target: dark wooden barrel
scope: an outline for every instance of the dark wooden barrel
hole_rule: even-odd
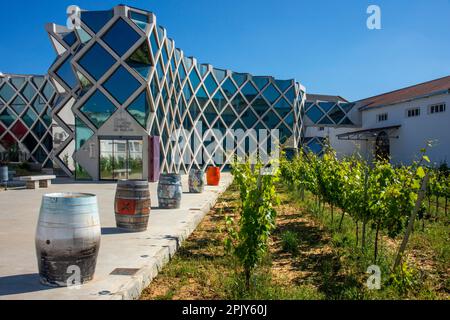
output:
[[[141,232],[147,230],[148,222],[151,209],[151,200],[148,182],[143,180],[141,181],[122,180],[118,181],[115,199],[115,214],[117,227],[132,232]]]
[[[204,192],[205,184],[205,174],[203,170],[196,169],[192,169],[189,173],[189,177],[188,181],[189,187],[189,192],[192,193],[202,193]]]
[[[182,193],[182,189],[181,176],[177,174],[161,174],[158,186],[158,196],[159,208],[164,209],[176,209],[180,208],[181,202]]]
[[[92,194],[67,193],[44,194],[42,201],[39,217],[35,241],[40,280],[45,285],[63,287],[82,284],[92,279],[95,271],[97,257],[100,245],[101,230],[96,196]]]

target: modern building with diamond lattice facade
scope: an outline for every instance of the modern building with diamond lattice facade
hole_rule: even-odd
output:
[[[52,150],[53,152],[52,131],[52,107],[56,94],[52,83],[47,76],[1,75],[0,78],[0,160],[7,161],[28,161],[41,164],[45,168],[53,169]],[[15,150],[13,157],[8,150]]]
[[[194,58],[186,56],[183,51],[177,48],[165,29],[158,25],[154,13],[120,5],[106,11],[81,11],[81,27],[74,30],[52,24],[47,25],[47,31],[58,57],[47,72],[53,80],[58,96],[53,105],[54,130],[61,139],[54,141],[53,156],[54,166],[79,179],[114,180],[123,178],[134,179],[145,179],[151,175],[157,161],[162,172],[187,172],[192,168],[204,168],[212,164],[218,164],[224,169],[229,165],[235,153],[249,154],[251,144],[267,145],[270,154],[273,140],[272,133],[266,134],[265,130],[278,129],[278,142],[294,147],[299,145],[303,128],[301,113],[305,100],[305,89],[293,80],[279,80],[266,76],[259,77],[215,68],[208,64],[201,64]],[[234,138],[236,132],[243,132],[239,139]],[[160,145],[155,149],[155,141]]]

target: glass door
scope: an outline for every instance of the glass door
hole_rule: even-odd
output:
[[[133,180],[139,180],[143,179],[143,141],[135,139],[131,140],[125,139],[100,139],[100,164],[99,162],[100,176],[100,180],[120,180],[124,179]]]

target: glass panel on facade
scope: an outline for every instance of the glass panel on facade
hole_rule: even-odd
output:
[[[218,86],[212,75],[212,73],[210,73],[206,78],[204,82],[206,87],[207,91],[211,94],[216,90]]]
[[[328,116],[337,124],[342,120],[345,115],[345,113],[337,106],[335,106],[332,110],[332,111],[328,113]]]
[[[37,141],[36,140],[30,132],[26,137],[22,142],[22,143],[28,150],[31,153],[37,145]]]
[[[146,91],[143,91],[127,108],[128,112],[132,115],[137,122],[145,129],[150,110],[150,109],[147,96]]]
[[[149,22],[149,18],[148,15],[132,11],[130,11],[129,14],[130,19],[141,29],[144,31],[145,31]]]
[[[94,79],[99,80],[110,67],[116,62],[114,58],[103,48],[96,42],[84,55],[78,62],[79,65],[91,75]]]
[[[6,83],[1,87],[0,92],[0,98],[4,100],[5,102],[9,102],[14,95],[15,91],[14,90],[9,84]]]
[[[13,126],[11,129],[11,132],[15,135],[18,140],[22,139],[28,131],[28,129],[21,121],[17,121]]]
[[[190,81],[191,84],[194,91],[196,90],[200,83],[200,79],[197,73],[194,68],[189,77]]]
[[[269,80],[267,77],[253,77],[253,81],[256,85],[261,92],[267,84],[268,84]]]
[[[39,119],[33,127],[32,130],[36,137],[40,139],[43,137],[46,132],[47,129],[43,123],[42,123]]]
[[[128,170],[129,168],[128,179],[131,180],[143,180],[143,140],[128,140]]]
[[[53,95],[55,91],[50,81],[47,81],[42,90],[42,94],[43,94],[47,101],[51,101],[50,100]]]
[[[94,133],[84,122],[79,119],[79,117],[75,116],[75,138],[76,142],[75,146],[75,150],[78,150],[92,137]]]
[[[113,151],[114,145],[114,141],[112,140],[100,140],[100,179],[103,180],[113,180],[114,178],[113,167],[114,169],[114,155]]]
[[[222,88],[226,96],[230,99],[236,93],[237,89],[236,87],[230,78],[229,78],[223,83]]]
[[[81,21],[85,24],[95,33],[97,33],[113,16],[113,10],[109,10],[107,11],[83,11],[81,14]]]
[[[99,129],[111,116],[116,110],[116,108],[109,100],[104,94],[97,90],[86,102],[79,110]]]
[[[154,31],[153,31],[150,36],[151,49],[153,54],[153,56],[156,60],[156,55],[158,51],[159,47],[158,43],[156,39],[156,35],[155,35]]]
[[[36,76],[32,78],[32,81],[35,86],[36,86],[39,90],[45,80],[45,78],[44,77]]]
[[[32,104],[35,110],[38,114],[41,114],[45,107],[45,103],[44,99],[41,96],[37,95]]]
[[[36,91],[30,83],[28,82],[25,86],[23,90],[22,91],[22,95],[30,102],[35,94],[36,94]]]
[[[84,29],[80,27],[79,29],[75,29],[82,44],[84,44],[91,40],[92,38]]]
[[[257,89],[254,86],[251,82],[247,82],[247,84],[243,87],[241,91],[242,91],[246,98],[249,103],[253,101],[256,97],[258,93]]]
[[[316,123],[323,117],[324,113],[315,105],[309,109],[306,113],[306,115],[310,118],[313,123]]]
[[[125,21],[120,17],[105,34],[102,38],[107,45],[117,54],[122,57],[140,38],[140,35]]]
[[[122,105],[129,97],[131,95],[140,87],[140,83],[121,65],[110,77],[103,85],[104,88]]]
[[[19,115],[23,112],[26,106],[26,102],[19,96],[15,96],[17,97],[12,101],[11,106],[15,112]]]
[[[240,93],[238,93],[234,98],[232,102],[232,105],[238,114],[240,114],[244,109],[247,105],[244,99]]]
[[[15,121],[16,117],[8,108],[5,108],[0,115],[0,121],[7,127],[8,127]]]
[[[65,84],[71,88],[74,88],[77,83],[77,81],[73,70],[71,66],[71,64],[72,56],[69,56],[64,62],[56,71],[55,73],[63,80]]]
[[[77,41],[77,38],[74,32],[69,32],[62,36],[63,41],[70,47]]]
[[[28,109],[24,115],[22,116],[22,120],[26,123],[28,127],[31,127],[36,120],[37,120],[37,116],[34,111],[33,112],[31,108],[28,108]]]
[[[326,116],[317,124],[330,125],[334,124],[328,116]]]
[[[217,69],[216,70],[214,67],[213,72],[218,82],[221,83],[224,78],[226,77],[226,73],[225,70]]]
[[[292,82],[291,80],[276,80],[275,83],[276,85],[280,90],[283,93],[291,86]]]
[[[25,82],[27,80],[23,77],[14,77],[10,79],[10,80],[13,86],[18,90],[20,90],[20,89]]]
[[[263,92],[263,96],[272,104],[280,97],[280,94],[273,84],[270,84],[267,89]]]
[[[150,59],[150,51],[149,46],[147,41],[145,41],[126,61],[127,64],[137,72],[145,79],[148,79],[151,69],[152,63]]]
[[[319,102],[319,106],[326,112],[330,111],[331,109],[335,104],[334,102]]]
[[[233,73],[232,76],[234,80],[238,87],[241,87],[242,85],[246,80],[247,76],[246,74],[238,73]]]

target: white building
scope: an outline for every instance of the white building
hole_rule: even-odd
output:
[[[450,76],[445,77],[354,102],[346,115],[354,125],[329,124],[322,120],[312,123],[310,116],[314,118],[314,112],[306,117],[305,123],[307,127],[305,136],[307,140],[328,138],[332,147],[336,150],[339,156],[350,155],[357,152],[369,160],[373,159],[377,155],[381,157],[389,156],[393,164],[408,164],[417,159],[422,148],[427,148],[427,153],[433,163],[437,164],[450,162],[450,114],[448,110],[450,103]],[[311,103],[317,106],[327,100],[335,103],[339,101],[345,103],[345,98],[315,95],[308,95],[307,109]],[[432,147],[426,147],[431,141]]]

